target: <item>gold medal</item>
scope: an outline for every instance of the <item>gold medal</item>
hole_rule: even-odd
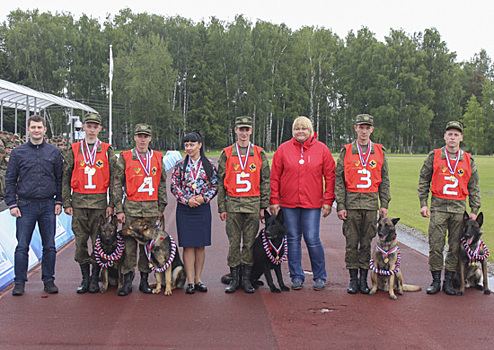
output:
[[[192,188],[195,190],[197,187],[196,183],[195,182],[192,184]]]
[[[279,256],[277,254],[276,259],[277,260],[279,260]]]
[[[246,174],[243,170],[241,173],[241,177],[246,177]]]
[[[153,268],[155,266],[151,263],[149,263],[149,268]]]
[[[304,162],[304,159],[300,159],[299,162],[299,164],[304,164],[305,160]]]
[[[91,169],[89,166],[86,166],[84,170],[85,174],[89,174]]]
[[[388,257],[387,259],[386,257],[384,260],[384,264],[385,262],[387,264],[389,261]]]
[[[94,176],[96,172],[96,168],[90,168],[89,173],[89,175]]]

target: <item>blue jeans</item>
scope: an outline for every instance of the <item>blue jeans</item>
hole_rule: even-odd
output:
[[[302,257],[301,246],[301,239],[303,235],[309,254],[314,280],[321,279],[326,281],[327,277],[325,266],[325,258],[324,249],[320,240],[319,233],[321,209],[289,208],[281,207],[284,217],[287,230],[288,260],[290,275],[292,281],[299,280],[303,282],[305,277],[301,262]]]
[[[15,250],[14,265],[15,276],[14,281],[17,284],[23,284],[27,282],[28,254],[31,241],[36,222],[38,222],[39,232],[40,232],[43,249],[42,260],[42,281],[45,283],[54,280],[56,255],[55,238],[56,227],[55,204],[55,200],[51,199],[43,201],[31,201],[19,199],[18,206],[22,216],[16,219],[16,236],[18,243]]]

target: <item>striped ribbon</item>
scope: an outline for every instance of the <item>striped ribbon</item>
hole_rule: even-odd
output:
[[[265,235],[265,229],[261,229],[261,235],[264,249],[268,258],[273,264],[278,265],[285,261],[287,258],[288,253],[286,236],[283,238],[281,244],[279,248],[277,248],[272,244],[271,240],[268,240]],[[271,249],[275,250],[277,254],[277,255],[276,259],[271,252]],[[280,252],[283,247],[284,252],[281,258],[279,256],[279,252]]]
[[[378,268],[374,266],[374,260],[370,258],[370,262],[369,266],[371,270],[380,275],[388,276],[396,274],[399,270],[400,265],[401,261],[401,251],[399,247],[395,247],[394,251],[397,251],[397,259],[396,263],[395,268],[394,270],[388,270],[378,269]],[[376,249],[380,252],[382,250]]]
[[[101,246],[101,240],[99,236],[97,238],[95,242],[95,246],[94,250],[96,262],[100,267],[107,268],[113,266],[114,262],[118,260],[122,257],[125,248],[125,244],[123,238],[117,233],[117,246],[115,250],[112,254],[106,254],[103,250]],[[105,261],[102,260],[107,260]]]
[[[163,272],[169,268],[175,258],[177,246],[172,236],[169,235],[171,247],[170,257],[163,267],[159,268],[155,267],[151,262],[151,249],[154,245],[155,239],[152,240],[149,244],[145,245],[144,246],[145,252],[147,256],[149,264],[149,266],[152,271],[159,272]],[[162,237],[160,239],[164,240],[166,238]]]
[[[461,241],[465,249],[467,255],[470,261],[481,261],[486,259],[489,255],[489,251],[482,239],[480,240],[479,244],[475,250],[476,251],[473,251],[466,241],[464,237],[463,238],[462,236]],[[484,250],[484,254],[479,254],[481,246]]]

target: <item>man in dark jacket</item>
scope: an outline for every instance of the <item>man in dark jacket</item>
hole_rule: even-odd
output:
[[[56,222],[56,215],[61,214],[62,170],[63,163],[60,150],[56,147],[43,141],[46,128],[44,117],[33,115],[28,120],[29,141],[13,150],[8,164],[5,179],[5,202],[9,206],[11,215],[16,217],[16,237],[18,242],[14,256],[15,284],[12,294],[18,296],[24,294],[24,285],[27,280],[28,254],[34,228],[37,221],[42,241],[43,248],[42,263],[42,280],[44,284],[44,290],[49,293],[58,293],[58,289],[54,283],[56,252],[55,242]]]

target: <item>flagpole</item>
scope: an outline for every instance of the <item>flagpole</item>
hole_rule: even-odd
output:
[[[110,55],[109,84],[109,144],[112,144],[112,96],[113,94],[112,89],[113,69],[113,60],[112,49],[112,45],[109,46],[110,50]]]

